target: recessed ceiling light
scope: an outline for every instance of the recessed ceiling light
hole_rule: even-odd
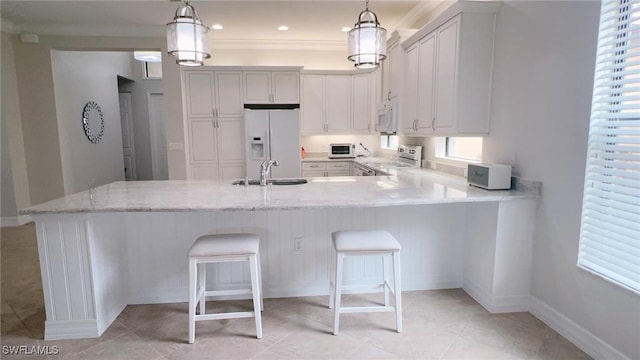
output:
[[[350,27],[346,27],[346,26],[342,28],[341,31],[344,32],[348,32],[352,29]]]
[[[282,25],[278,27],[278,30],[281,31],[287,31],[289,29],[288,26],[284,25]]]
[[[210,27],[214,30],[222,30],[223,28],[224,27],[220,24],[214,24]]]

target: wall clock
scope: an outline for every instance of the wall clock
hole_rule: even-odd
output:
[[[84,107],[83,112],[82,119],[84,132],[90,142],[97,144],[101,139],[103,135],[104,131],[104,117],[101,109],[97,102],[93,101],[88,101]]]

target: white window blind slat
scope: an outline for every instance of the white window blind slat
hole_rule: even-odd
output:
[[[579,267],[596,274],[625,288],[640,294],[640,0],[602,0],[596,64],[588,145],[578,263]]]
[[[604,236],[612,239],[612,241],[606,245],[630,252],[636,251],[640,250],[640,246],[636,243],[635,239],[630,238],[603,228],[597,226],[587,225],[586,224],[584,234],[586,239],[590,239],[592,238],[595,240],[600,238]]]

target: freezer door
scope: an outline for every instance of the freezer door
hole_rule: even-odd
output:
[[[270,141],[271,159],[278,161],[280,165],[272,167],[271,172],[271,178],[296,178],[301,176],[300,139],[299,110],[295,109],[293,110],[270,110]]]
[[[246,176],[253,179],[259,178],[259,167],[262,162],[269,157],[269,112],[262,110],[245,110],[245,146],[246,168]]]

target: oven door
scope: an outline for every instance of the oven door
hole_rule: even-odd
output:
[[[368,168],[358,164],[354,166],[355,172],[355,176],[375,176],[375,170],[371,169]]]

